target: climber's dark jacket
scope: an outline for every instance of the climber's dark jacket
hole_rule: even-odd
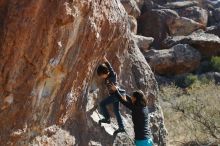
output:
[[[123,100],[122,96],[118,90],[117,89],[116,93],[118,96],[120,102],[132,111],[132,119],[134,126],[135,140],[142,140],[146,139],[151,138],[151,133],[149,125],[149,121],[148,108],[146,107],[135,105],[132,103],[131,98],[130,96],[126,95],[126,97],[127,101]]]
[[[118,84],[117,79],[117,75],[115,71],[113,69],[110,63],[109,62],[105,62],[106,66],[108,67],[109,73],[108,77],[105,79],[105,84],[106,84],[108,88],[109,94],[113,94],[114,93],[111,89],[111,84],[113,84],[117,86]],[[121,94],[124,95],[125,94],[125,90],[121,88],[118,89]]]

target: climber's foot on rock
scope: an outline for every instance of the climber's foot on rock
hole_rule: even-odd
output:
[[[102,124],[100,123],[105,123],[110,124],[110,119],[103,119],[99,120],[99,122],[100,126]]]
[[[112,134],[115,136],[119,133],[126,132],[124,128],[119,128]]]

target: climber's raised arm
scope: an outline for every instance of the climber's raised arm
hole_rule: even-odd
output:
[[[108,68],[110,73],[111,74],[115,75],[116,74],[110,63],[104,55],[103,60],[103,61]]]

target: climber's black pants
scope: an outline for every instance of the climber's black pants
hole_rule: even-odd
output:
[[[107,109],[107,105],[112,104],[113,104],[113,110],[117,120],[119,127],[120,128],[124,128],[124,127],[120,111],[119,112],[119,108],[120,104],[116,94],[111,94],[111,95],[101,101],[100,104],[101,113],[103,114],[104,118],[109,119],[110,119],[109,113]]]

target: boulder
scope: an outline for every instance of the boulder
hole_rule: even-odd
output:
[[[154,39],[152,37],[148,37],[137,35],[133,35],[133,38],[138,47],[142,50],[140,51],[144,51],[144,52],[148,50]]]
[[[195,32],[190,35],[186,36],[182,36],[170,37],[165,40],[164,39],[163,46],[164,48],[168,48],[180,43],[189,44],[198,50],[202,55],[204,57],[219,56],[220,54],[220,38],[217,36],[213,34],[205,33],[204,31],[200,30],[196,32]]]
[[[204,29],[204,25],[201,24],[191,19],[190,19],[183,17],[179,17],[179,16],[175,11],[168,9],[162,9],[156,10],[158,9],[152,9],[154,10],[147,11],[142,15],[139,17],[138,22],[138,33],[136,34],[142,35],[148,37],[153,37],[154,41],[152,45],[154,48],[159,49],[162,47],[161,42],[166,38],[171,35],[188,35],[192,33],[194,31],[200,29]]]
[[[53,125],[49,127],[45,129],[44,128],[42,135],[44,136],[37,136],[33,139],[32,144],[33,145],[43,145],[41,146],[50,144],[53,145],[59,145],[72,146],[76,144],[76,142],[74,136],[71,135],[68,131],[64,130],[60,127],[56,125]]]
[[[141,35],[148,37],[153,37],[154,39],[154,41],[152,45],[157,49],[161,47],[161,42],[169,35],[169,31],[168,24],[169,24],[174,21],[174,19],[178,17],[178,15],[175,11],[167,9],[158,10],[152,9],[154,10],[147,11],[142,15],[139,17],[138,22],[138,34]]]
[[[193,20],[203,25],[204,26],[206,26],[208,21],[208,11],[202,8],[197,6],[193,6],[193,7],[184,8],[180,9],[175,9],[181,17],[185,17]]]
[[[178,1],[174,2],[167,2],[169,3],[165,4],[165,8],[166,7],[170,9],[175,9],[186,8],[194,6],[197,6],[198,4],[198,2],[196,1]]]
[[[207,10],[208,12],[208,26],[215,25],[220,22],[219,19],[219,15],[220,1],[216,0],[201,0],[199,1],[200,3],[200,7],[201,7]]]
[[[169,21],[168,27],[171,34],[172,35],[176,36],[179,35],[188,35],[195,31],[196,30],[203,28],[204,30],[205,26],[191,19],[189,19],[185,17],[180,17],[175,19],[173,19],[170,23]]]
[[[128,14],[135,17],[136,18],[140,16],[140,12],[141,13],[139,8],[136,2],[134,1],[136,0],[121,0],[121,2],[125,9]]]
[[[197,50],[190,46],[186,44],[178,44],[169,49],[159,50],[151,50],[145,53],[145,57],[152,69],[154,71],[158,74],[163,75],[173,75],[186,73],[194,71],[199,65],[200,63],[201,56],[199,52]]]
[[[177,9],[190,7],[199,5],[198,4],[198,2],[194,1],[178,1],[176,2],[167,2],[169,3],[165,4],[165,8],[166,7],[170,9]]]

